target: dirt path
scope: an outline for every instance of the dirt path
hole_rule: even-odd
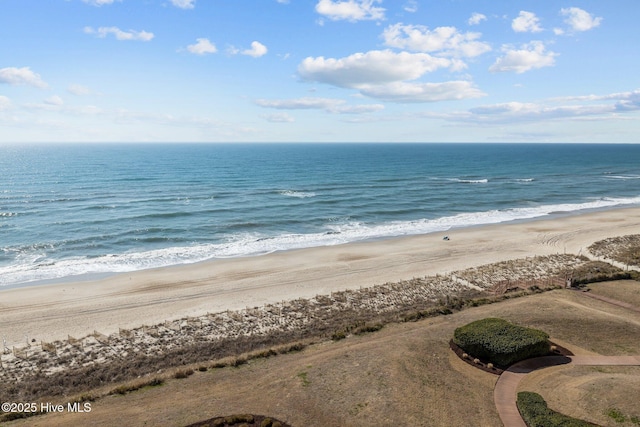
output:
[[[639,366],[640,366],[640,355],[636,356],[549,356],[530,359],[519,362],[513,365],[503,372],[498,380],[494,389],[494,401],[500,417],[505,427],[527,427],[518,410],[516,403],[518,385],[525,375],[535,370],[547,367],[571,363],[575,365]]]

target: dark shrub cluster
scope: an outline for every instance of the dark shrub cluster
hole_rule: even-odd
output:
[[[485,318],[455,329],[453,342],[468,353],[478,358],[487,360],[499,366],[507,366],[524,359],[546,355],[550,352],[549,336],[545,332],[538,330],[515,325],[503,319],[495,318]]]
[[[606,281],[625,280],[633,279],[633,272],[626,271],[607,263],[599,261],[591,261],[571,271],[573,286],[578,286],[586,284]]]
[[[268,417],[260,415],[244,414],[237,415],[233,415],[213,418],[208,420],[202,421],[192,424],[186,427],[268,427],[291,427],[290,425],[278,420]]]
[[[594,427],[598,425],[592,423],[567,416],[549,409],[544,399],[539,394],[531,392],[520,392],[517,396],[517,406],[521,415],[525,422],[530,427]]]

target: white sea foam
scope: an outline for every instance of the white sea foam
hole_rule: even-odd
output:
[[[410,221],[392,221],[376,224],[370,224],[353,221],[328,223],[324,230],[315,233],[301,234],[283,234],[271,236],[255,233],[244,233],[222,243],[176,247],[138,252],[106,255],[92,258],[78,257],[61,260],[48,260],[43,250],[18,258],[20,263],[0,268],[0,286],[91,274],[118,273],[173,265],[193,263],[209,259],[261,255],[277,251],[336,245],[350,242],[391,237],[432,233],[456,228],[538,218],[557,212],[570,212],[619,206],[640,204],[640,197],[634,198],[604,198],[576,204],[556,204],[533,207],[463,213],[455,215],[431,219],[421,219]]]
[[[460,183],[477,184],[482,184],[487,183],[490,181],[487,179],[468,179],[456,178],[449,179],[449,181],[451,181]]]
[[[281,190],[283,191],[279,191],[279,194],[290,197],[301,198],[306,198],[315,197],[317,193],[311,192],[300,191],[288,190]]]
[[[607,175],[606,178],[612,179],[629,180],[633,180],[640,179],[640,175]]]

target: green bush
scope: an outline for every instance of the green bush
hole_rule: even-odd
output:
[[[549,409],[544,399],[539,394],[531,392],[520,392],[517,396],[517,406],[521,415],[528,427],[593,427],[598,425],[581,420],[573,418]]]
[[[455,329],[453,342],[466,352],[478,358],[486,360],[500,366],[507,366],[524,359],[548,354],[550,350],[549,337],[545,332],[512,324],[503,319],[495,318],[486,318]]]

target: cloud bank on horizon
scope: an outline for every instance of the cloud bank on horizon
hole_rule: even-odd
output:
[[[134,0],[26,0],[4,3],[0,22],[5,34],[0,40],[0,142],[47,141],[156,141],[233,142],[237,141],[328,142],[370,141],[447,142],[451,141],[640,142],[640,85],[637,78],[638,60],[634,41],[640,33],[631,13],[636,0],[623,0],[606,4],[589,0],[577,0],[563,6],[533,1],[446,0],[436,3],[423,0],[266,0],[241,4],[232,0],[150,0],[142,3]]]

